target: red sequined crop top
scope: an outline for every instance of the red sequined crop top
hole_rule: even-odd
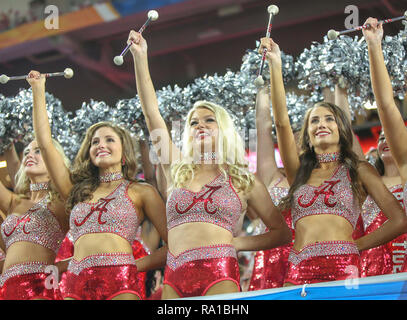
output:
[[[354,197],[351,186],[351,182],[347,168],[344,165],[340,164],[330,179],[324,181],[324,183],[318,187],[305,184],[298,188],[294,194],[294,202],[291,210],[294,227],[298,220],[304,217],[312,215],[329,214],[337,215],[343,217],[349,221],[355,230],[357,221],[360,215],[360,208],[356,197]]]
[[[70,232],[74,243],[82,236],[86,234],[97,233],[111,233],[116,234],[127,240],[131,245],[136,238],[136,234],[140,221],[134,205],[128,195],[128,188],[131,182],[126,180],[117,186],[110,194],[94,203],[82,202],[75,205],[71,212],[70,219]]]
[[[52,211],[48,208],[48,195],[32,206],[24,215],[10,214],[4,221],[1,226],[1,233],[7,250],[14,242],[24,241],[34,243],[42,246],[55,252],[57,252],[65,236],[57,219]]]
[[[203,222],[215,224],[233,233],[234,228],[239,220],[242,210],[242,204],[232,184],[230,176],[226,180],[223,175],[219,174],[213,181],[205,185],[199,192],[195,192],[182,188],[174,189],[168,198],[166,207],[167,217],[167,226],[169,230],[184,223],[195,222]]]
[[[371,196],[369,195],[366,199],[362,206],[362,210],[361,212],[364,229],[365,231],[376,219],[376,218],[383,214],[378,206]],[[400,183],[400,185],[395,185],[390,187],[389,190],[393,195],[400,203],[404,209],[403,198],[403,187]]]

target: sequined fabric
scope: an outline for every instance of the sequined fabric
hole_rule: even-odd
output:
[[[59,261],[67,259],[73,256],[74,251],[73,250],[74,248],[70,234],[68,233],[63,242],[57,256],[55,262],[59,262]],[[141,242],[135,239],[132,245],[133,256],[136,260],[145,256],[151,253],[145,245]],[[66,271],[61,274],[60,286],[62,294],[65,294],[66,282]],[[142,288],[143,293],[145,290],[145,283],[147,276],[147,272],[140,272],[140,278],[144,279],[143,284],[144,288]]]
[[[356,226],[352,234],[353,241],[354,240],[361,238],[365,233],[364,229],[362,216],[359,216]]]
[[[289,189],[290,188],[280,187],[273,187],[269,189],[269,192],[275,206],[278,206],[282,198],[286,197],[288,193]]]
[[[293,241],[290,244],[263,251],[257,251],[254,257],[253,269],[248,290],[251,291],[258,290],[281,287],[283,285],[286,272],[288,256],[293,243]],[[268,190],[275,206],[278,206],[282,198],[284,198],[288,193],[289,188],[280,187],[276,186],[282,181],[282,177]],[[294,231],[292,228],[292,219],[290,210],[282,212],[282,214],[293,235],[292,241],[294,240]],[[265,225],[262,223],[260,224],[265,227],[261,230],[255,230],[254,235],[261,234],[267,231]]]
[[[232,233],[240,217],[242,210],[242,206],[239,198],[232,184],[230,177],[225,180],[222,174],[219,174],[213,181],[207,184],[197,193],[182,188],[174,189],[168,198],[167,205],[167,226],[169,230],[183,223],[196,222],[205,222],[214,224],[224,228]]]
[[[325,163],[339,161],[341,157],[341,156],[340,152],[335,152],[331,153],[317,154],[316,156],[319,163]]]
[[[64,285],[65,287],[61,289],[64,298],[69,297],[79,300],[109,300],[123,293],[131,293],[136,295],[141,299],[145,299],[145,278],[142,273],[138,272],[133,255],[122,253],[115,253],[113,254],[105,254],[89,256],[79,262],[73,259],[69,264]]]
[[[339,241],[333,241],[331,242],[321,242],[305,246],[301,251],[291,250],[288,260],[288,269],[285,281],[297,285],[340,280],[359,277],[360,258],[357,247],[353,242]]]
[[[337,215],[343,217],[349,221],[355,229],[360,212],[357,200],[354,196],[352,190],[348,171],[345,166],[341,164],[337,169],[330,179],[326,180],[321,186],[317,187],[305,184],[298,188],[294,194],[294,202],[292,208],[292,214],[294,226],[298,220],[304,217],[312,215],[329,214]]]
[[[129,199],[127,191],[131,181],[124,181],[112,192],[104,198],[99,199],[97,203],[91,203],[83,202],[79,203],[72,209],[70,217],[70,231],[74,242],[83,235],[91,233],[113,233],[118,235],[129,241],[131,245],[136,237],[136,231],[139,225],[139,218],[131,200]]]
[[[167,257],[167,265],[165,269],[164,279],[163,283],[172,287],[177,292],[180,297],[204,296],[210,287],[220,281],[229,280],[234,282],[240,289],[240,275],[238,262],[236,256],[236,252],[233,246],[227,245],[214,246],[195,248],[184,252],[175,257],[169,251]]]
[[[0,277],[0,298],[6,300],[30,300],[34,299],[57,300],[61,300],[60,290],[52,288],[52,283],[48,278],[51,274],[45,272],[48,265],[41,262],[29,262],[26,263],[14,265],[7,269]],[[47,277],[49,282],[47,290]]]
[[[140,245],[143,247],[143,252],[145,252],[145,254],[151,254],[151,250],[148,247],[144,242],[142,238],[142,226],[140,225],[137,229],[136,234],[136,238],[132,245],[133,249],[133,254],[135,258],[136,259],[137,259],[138,253]]]
[[[147,248],[142,241],[135,240],[132,245],[133,256],[135,260],[139,259],[148,255],[151,254],[148,250]],[[146,288],[147,272],[139,272],[140,284],[142,292],[146,292]]]
[[[403,197],[404,207],[406,211],[407,214],[407,181],[405,185],[404,184],[403,193]]]
[[[288,257],[294,241],[294,230],[291,229],[293,235],[291,243],[283,246],[263,251],[256,252],[254,259],[254,264],[251,278],[248,291],[250,291],[282,287],[284,283],[285,275],[287,271],[288,261]],[[289,211],[282,213],[288,226],[292,226],[292,220],[290,210]]]
[[[61,244],[64,237],[64,234],[54,214],[50,210],[47,205],[48,197],[44,197],[42,200],[35,204],[23,215],[9,214],[1,226],[1,233],[7,250],[13,243],[20,241],[32,242],[33,243],[38,244],[55,252],[57,252]]]
[[[364,277],[403,272],[406,255],[407,243],[407,234],[404,234],[383,245],[363,251],[361,253],[361,276]],[[366,235],[380,228],[388,219],[381,211],[370,195],[366,200],[362,207],[362,214]],[[404,208],[403,199],[403,190],[402,185],[397,185],[390,188],[389,189]]]
[[[55,260],[56,263],[62,260],[68,259],[69,258],[73,256],[74,250],[74,246],[72,240],[72,238],[69,231],[63,240],[56,257]]]

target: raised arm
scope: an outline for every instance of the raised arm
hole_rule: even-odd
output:
[[[21,163],[16,151],[14,144],[12,144],[9,149],[5,151],[4,156],[7,163],[7,170],[11,180],[11,184],[13,189],[15,189],[15,176],[19,168]]]
[[[50,177],[62,199],[66,200],[72,188],[69,169],[67,168],[61,155],[57,150],[52,142],[51,131],[46,108],[45,89],[45,77],[36,71],[31,71],[27,79],[28,83],[31,85],[33,94],[33,123],[36,139]]]
[[[325,102],[334,103],[335,103],[335,92],[332,92],[330,88],[328,87],[324,87],[322,90],[322,94]]]
[[[402,234],[407,232],[407,217],[402,208],[399,202],[391,193],[382,181],[375,168],[366,161],[359,164],[358,173],[365,189],[388,219],[381,227],[370,233],[356,240],[359,250],[364,250],[379,246],[388,242]]]
[[[133,43],[130,49],[133,56],[136,82],[138,95],[140,99],[142,109],[150,135],[158,156],[165,169],[167,178],[168,176],[169,165],[180,158],[180,150],[173,144],[165,122],[159,111],[158,101],[149,71],[147,51],[147,44],[144,38],[138,33],[132,30],[129,36],[129,40]]]
[[[164,202],[166,202],[167,198],[167,182],[165,176],[163,167],[159,164],[156,167],[156,174],[157,188]]]
[[[1,181],[0,182],[0,210],[6,215],[8,215],[10,212],[11,214],[10,209],[12,209],[12,206],[14,202],[15,196],[15,194],[5,187]]]
[[[139,148],[141,156],[142,171],[143,171],[144,176],[144,180],[155,187],[157,187],[157,186],[154,167],[149,158],[149,154],[150,148],[149,150],[148,142],[144,140],[140,140],[139,143]]]
[[[300,165],[299,158],[297,152],[293,152],[296,148],[296,144],[293,132],[291,127],[287,109],[286,102],[285,90],[283,81],[281,55],[279,47],[271,38],[261,38],[261,44],[260,51],[267,47],[267,55],[266,55],[270,68],[270,79],[271,97],[273,109],[274,121],[277,132],[277,137],[279,149],[287,177],[288,183],[292,184],[295,178],[298,169]]]
[[[153,224],[158,233],[160,238],[167,244],[167,235],[166,212],[165,205],[158,192],[154,187],[143,183],[131,189],[131,192],[134,192],[142,196],[142,206],[143,212]],[[152,254],[137,260],[137,267],[140,272],[150,270],[157,269],[165,266],[167,250],[167,245],[164,246],[152,253]]]
[[[338,85],[335,85],[335,94],[334,92],[335,99],[334,103],[340,108],[343,110],[347,118],[351,124],[352,120],[348,98],[347,90],[346,88],[342,88]],[[365,156],[364,155],[363,150],[355,134],[352,129],[353,139],[353,148],[352,146],[353,151],[357,154],[360,160],[365,160]]]
[[[265,250],[283,245],[289,243],[292,238],[292,234],[278,208],[274,206],[273,202],[264,184],[257,178],[255,178],[255,183],[247,198],[248,210],[250,210],[263,221],[269,231],[263,234],[254,236],[246,236],[234,238],[233,243],[237,251],[252,251]]]
[[[257,141],[257,172],[256,174],[261,181],[267,186],[279,175],[280,175],[275,158],[275,153],[274,140],[272,134],[272,119],[270,111],[269,87],[263,87],[258,90],[256,101],[256,119]]]
[[[407,178],[407,131],[404,122],[393,96],[393,90],[388,72],[384,60],[382,49],[383,30],[382,25],[378,23],[377,19],[372,18],[368,18],[364,24],[370,23],[370,27],[362,30],[368,46],[371,82],[378,109],[379,116],[381,121],[386,138],[393,156],[398,166],[400,173],[405,181]]]

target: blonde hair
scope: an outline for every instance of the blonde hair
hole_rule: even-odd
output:
[[[137,170],[136,151],[135,142],[128,131],[120,126],[111,122],[103,121],[104,122],[99,122],[89,127],[74,162],[73,168],[71,172],[71,179],[73,186],[67,200],[67,209],[71,210],[75,204],[89,199],[100,183],[99,180],[99,169],[91,162],[89,151],[92,139],[95,133],[99,128],[106,127],[111,128],[119,137],[121,141],[123,156],[126,162],[122,166],[122,170],[123,176],[126,180],[135,181]]]
[[[197,109],[202,108],[210,110],[214,113],[219,129],[218,150],[218,163],[219,169],[225,178],[229,175],[235,188],[244,192],[248,192],[254,184],[254,175],[248,171],[248,164],[245,158],[244,142],[235,127],[232,119],[226,110],[222,107],[216,104],[206,101],[197,101],[187,115],[183,134],[182,145],[182,159],[171,166],[171,175],[173,184],[169,189],[185,187],[194,177],[194,174],[198,165],[193,162],[193,148],[192,141],[193,137],[190,134],[191,127],[190,123],[192,116]]]
[[[16,193],[24,197],[29,197],[30,193],[30,184],[31,182],[29,178],[26,174],[24,166],[22,162],[15,176],[15,182],[16,180],[15,189]],[[69,169],[70,166],[70,161],[66,156],[62,147],[57,140],[53,139],[52,140],[53,145],[62,157],[65,164]],[[61,200],[59,195],[51,181],[49,183],[49,203],[56,199]]]

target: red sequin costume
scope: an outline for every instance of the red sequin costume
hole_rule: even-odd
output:
[[[23,215],[12,214],[8,215],[1,226],[1,232],[7,251],[12,244],[21,241],[35,243],[53,251],[56,253],[61,245],[64,234],[58,221],[53,212],[49,209],[48,202],[48,197],[45,197],[33,206]],[[53,288],[50,281],[47,285],[47,279],[51,274],[48,263],[39,261],[31,261],[17,264],[11,266],[0,276],[1,298],[8,300],[53,299],[60,299],[59,290]]]
[[[71,259],[66,274],[64,298],[68,297],[76,299],[97,300],[111,299],[123,293],[130,293],[136,295],[141,299],[145,299],[144,280],[142,273],[137,272],[134,255],[126,253],[103,253],[105,254],[90,255],[79,261]],[[128,194],[129,181],[124,181],[107,196],[94,203],[83,202],[76,204],[71,213],[70,220],[70,232],[71,232],[73,244],[83,235],[93,233],[112,233],[120,236],[128,241],[131,246],[136,238],[136,233],[139,226],[139,217]]]
[[[72,257],[74,253],[74,246],[72,241],[72,237],[69,232],[68,232],[58,252],[55,262],[58,262],[62,260],[68,259]],[[150,250],[144,243],[141,237],[141,233],[142,229],[140,225],[137,232],[137,238],[132,245],[133,255],[136,260],[145,256],[151,254]],[[65,289],[66,276],[66,272],[63,272],[61,276],[60,285],[59,283],[61,293],[64,295]],[[144,279],[146,278],[146,272],[142,272],[139,274],[143,275]],[[145,292],[145,285],[142,289],[143,292]]]
[[[294,239],[294,231],[292,228],[292,219],[290,209],[282,213],[286,222],[293,234],[292,241],[290,244],[263,251],[259,251],[255,253],[253,270],[248,291],[267,289],[281,287],[283,286],[288,264],[288,258]],[[289,188],[282,187],[278,187],[278,184],[282,181],[281,177],[269,190],[272,199],[275,206],[278,206],[282,198],[284,198],[288,193]],[[266,226],[261,222],[261,230],[255,231],[255,234],[263,234],[266,230]]]
[[[352,277],[358,277],[358,272],[360,265],[360,258],[357,246],[354,242],[340,241],[325,241],[307,245],[299,251],[291,249],[290,255],[288,259],[289,263],[287,275],[285,281],[297,285],[327,281],[343,280]],[[344,165],[340,164],[330,179],[326,180],[321,186],[317,187],[306,184],[299,187],[294,194],[294,202],[291,209],[294,227],[299,219],[312,215],[327,214],[331,214],[340,216],[346,219],[352,226],[355,231],[360,213],[357,200],[354,196],[351,187],[351,182],[348,171]]]
[[[240,289],[240,276],[236,250],[229,244],[218,244],[210,246],[189,249],[175,256],[168,250],[167,261],[163,283],[172,287],[180,297],[203,296],[215,284],[221,281],[228,280],[233,281]],[[169,230],[183,223],[198,222],[204,222],[214,224],[223,228],[232,233],[240,217],[242,210],[242,205],[229,177],[225,178],[220,173],[213,181],[207,184],[198,192],[193,192],[184,188],[174,189],[168,198],[167,205],[167,225]]]
[[[407,248],[407,234],[404,234],[383,245],[373,248],[361,252],[361,276],[363,277],[372,276],[402,272],[405,258],[405,252]],[[382,226],[384,222],[388,220],[372,198],[368,196],[362,207],[362,214],[365,232],[367,234],[372,232]],[[403,189],[402,185],[396,185],[389,188],[389,189],[403,207]]]
[[[403,202],[404,208],[407,215],[407,182],[406,182],[403,188]],[[406,254],[405,259],[403,266],[402,272],[407,272],[407,256]],[[403,243],[406,245],[407,245],[407,243]],[[406,246],[405,249],[406,250],[407,250]]]
[[[142,228],[140,225],[138,229],[137,228],[136,238],[133,242],[132,246],[133,254],[133,255],[136,260],[148,255],[151,254],[151,251],[143,241],[141,234],[142,232]],[[146,295],[146,287],[147,273],[145,272],[139,272],[139,276],[142,282],[142,287],[141,289],[145,298]]]
[[[68,259],[72,257],[74,253],[74,246],[72,241],[72,237],[70,233],[70,231],[68,231],[61,245],[56,257],[55,262],[56,263],[60,262],[60,261]],[[60,291],[62,296],[64,296],[66,288],[66,272],[62,272],[60,275],[59,288]]]

